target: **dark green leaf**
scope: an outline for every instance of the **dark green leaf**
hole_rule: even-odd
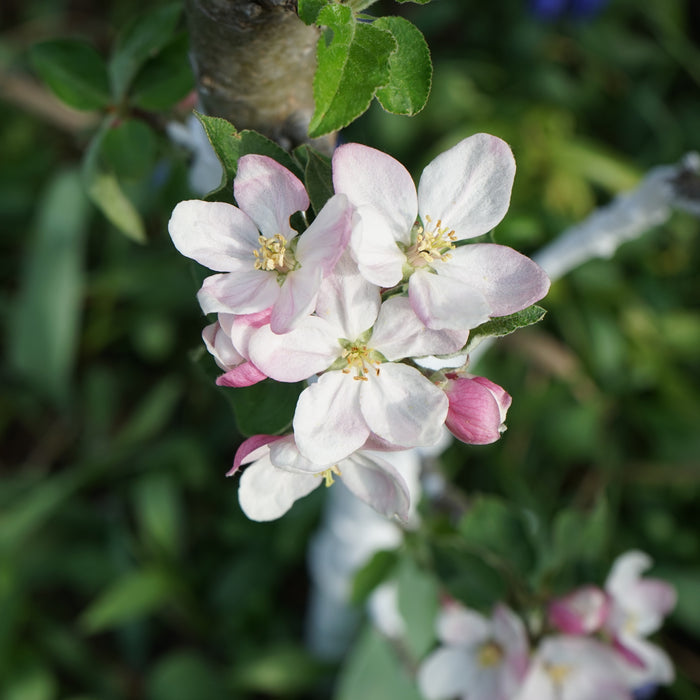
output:
[[[466,347],[467,351],[471,350],[479,344],[484,339],[492,336],[499,337],[507,335],[523,327],[535,324],[543,319],[547,311],[536,304],[521,311],[510,315],[494,318],[482,324],[470,332],[469,341]]]
[[[189,42],[186,34],[182,33],[174,38],[153,58],[148,61],[135,77],[130,93],[131,102],[142,109],[154,111],[169,109],[189,94],[194,88],[194,79],[190,65],[188,55]]]
[[[195,698],[199,700],[221,700],[228,697],[227,691],[218,668],[213,667],[207,660],[194,652],[188,651],[177,651],[169,654],[157,662],[150,672],[146,685],[146,700],[191,700]]]
[[[137,618],[143,617],[161,608],[171,597],[174,588],[172,580],[163,573],[156,570],[146,569],[130,572],[118,579],[94,601],[90,605],[81,616],[80,625],[87,633],[94,633],[115,627]]]
[[[144,178],[154,166],[156,155],[156,141],[154,132],[142,120],[128,119],[106,131],[101,143],[101,156],[104,163],[118,180]]]
[[[315,23],[321,9],[325,6],[329,4],[330,0],[298,0],[298,15],[306,25],[311,25]]]
[[[396,2],[401,3],[411,2],[415,4],[420,4],[422,5],[427,4],[432,1],[430,0],[396,0]]]
[[[367,563],[357,571],[354,577],[351,597],[352,603],[359,604],[364,602],[374,589],[381,583],[386,580],[396,567],[398,556],[395,550],[378,551],[373,555]]]
[[[148,59],[156,55],[170,40],[179,20],[182,9],[181,3],[175,3],[147,11],[130,22],[119,35],[109,66],[113,94],[117,101],[124,98],[133,79]]]
[[[386,85],[389,79],[389,57],[396,47],[396,43],[390,33],[369,24],[357,22],[350,8],[342,5],[328,5],[320,11],[317,22],[329,29],[320,37],[317,47],[318,68],[313,82],[315,109],[309,128],[309,136],[316,137],[332,132],[345,126],[366,111],[377,89]]]
[[[148,474],[141,478],[136,485],[134,493],[134,507],[142,538],[146,544],[159,555],[164,554],[173,559],[180,550],[183,514],[176,478],[170,475],[162,474]]]
[[[84,240],[90,213],[90,208],[78,172],[60,173],[52,180],[45,194],[38,199],[36,234],[31,246],[14,311],[13,329],[8,338],[10,361],[13,367],[35,385],[37,389],[58,401],[67,398],[70,373],[74,364],[82,301]]]
[[[295,150],[294,155],[304,161],[304,181],[306,189],[309,195],[314,212],[317,214],[328,200],[334,193],[330,158],[320,153],[307,145],[303,145]]]
[[[274,142],[262,135],[252,130],[244,130],[240,132],[229,122],[223,118],[213,117],[194,112],[203,126],[211,144],[224,169],[224,173],[221,184],[212,194],[230,186],[237,171],[238,159],[244,155],[256,153],[272,157],[300,177],[302,172],[286,151]]]
[[[413,656],[415,660],[421,659],[431,647],[435,640],[435,620],[438,609],[438,585],[434,577],[418,567],[413,559],[406,555],[401,563],[397,576],[398,590],[398,608],[406,626],[405,642],[407,649]]]
[[[407,20],[397,16],[377,18],[373,26],[390,31],[397,44],[397,49],[389,58],[389,81],[386,86],[379,89],[375,95],[384,109],[395,114],[413,115],[422,110],[426,103],[430,92],[432,81],[432,64],[428,46],[420,30]]]
[[[33,46],[30,54],[33,65],[40,76],[52,91],[65,103],[77,109],[93,110],[103,108],[110,102],[109,82],[106,65],[103,59],[92,46],[82,41],[65,39],[42,42]]]
[[[270,380],[266,380],[253,386],[234,389],[224,389],[232,403],[239,430],[242,434],[247,436],[266,433],[271,434],[279,433],[290,427],[296,405],[297,398],[306,385],[302,382],[291,384],[281,383]]]
[[[387,700],[391,699],[412,700],[421,700],[421,696],[412,680],[388,641],[382,637],[372,626],[367,626],[355,644],[341,671],[334,700]]]

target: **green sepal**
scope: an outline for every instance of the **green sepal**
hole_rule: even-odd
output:
[[[465,347],[465,351],[468,352],[472,350],[487,337],[501,337],[509,334],[519,329],[536,323],[542,320],[546,314],[546,310],[536,305],[533,305],[521,311],[505,316],[493,318],[471,330],[468,343]]]

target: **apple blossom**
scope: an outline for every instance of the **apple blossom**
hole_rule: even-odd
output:
[[[442,645],[425,659],[418,671],[419,688],[428,700],[447,700],[457,696],[465,700],[511,700],[519,687],[527,670],[528,660],[528,641],[522,621],[509,609],[503,605],[497,605],[490,619],[456,603],[451,603],[440,612],[437,622],[437,633]]]
[[[335,191],[346,195],[359,214],[349,243],[361,273],[374,284],[388,288],[408,279],[408,295],[413,309],[427,327],[433,329],[467,329],[475,327],[491,317],[508,315],[528,307],[546,294],[550,283],[543,270],[533,261],[508,247],[492,244],[457,245],[462,241],[482,235],[499,223],[507,211],[515,172],[515,162],[507,144],[495,136],[477,134],[462,141],[433,160],[423,171],[417,191],[407,170],[395,159],[375,149],[353,143],[340,146],[333,155],[333,179]]]
[[[331,197],[310,226],[300,235],[290,226],[290,215],[308,209],[309,199],[301,180],[268,156],[246,155],[238,160],[238,170],[234,183],[234,195],[239,207],[225,203],[194,200],[181,202],[175,207],[169,223],[169,231],[174,244],[181,253],[220,273],[206,278],[198,296],[204,312],[248,314],[271,308],[270,326],[275,333],[285,333],[314,310],[319,287],[323,278],[330,273],[347,244],[352,220],[352,210],[344,194]]]
[[[241,475],[238,494],[241,508],[251,520],[266,521],[277,519],[286,513],[296,500],[305,496],[324,482],[328,486],[333,484],[335,476],[339,477],[351,492],[386,517],[397,517],[403,521],[408,517],[409,496],[407,487],[403,479],[395,468],[374,451],[360,450],[335,464],[315,465],[305,458],[296,447],[293,435],[280,436],[258,435],[247,439],[238,449],[234,459],[234,465],[227,475],[234,475],[244,463],[249,465]]]
[[[322,373],[318,380],[302,392],[297,403],[293,423],[295,438],[299,449],[306,458],[318,464],[331,463],[346,457],[373,438],[383,441],[383,447],[391,449],[431,445],[438,441],[448,408],[447,395],[416,368],[396,361],[411,356],[454,352],[464,345],[469,331],[434,331],[426,328],[414,313],[405,297],[395,296],[382,303],[379,288],[364,279],[349,256],[345,255],[322,285],[315,315],[305,318],[289,333],[277,336],[265,326],[254,333],[250,341],[250,360],[263,372],[277,381],[294,382]]]
[[[597,586],[587,585],[551,602],[548,608],[548,615],[550,623],[559,630],[568,634],[577,635],[584,635],[593,633],[601,629],[609,613],[610,603],[608,596]]]
[[[471,375],[460,376],[456,373],[448,373],[446,383],[443,387],[449,402],[446,425],[452,434],[463,442],[470,444],[489,444],[498,440],[505,429],[505,417],[512,400],[511,396],[496,384],[485,378]]]

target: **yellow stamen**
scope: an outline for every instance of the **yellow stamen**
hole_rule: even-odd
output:
[[[478,663],[485,668],[490,668],[499,664],[502,660],[503,656],[503,652],[500,646],[494,642],[487,642],[481,646],[477,654]]]
[[[372,369],[377,376],[380,374],[379,363],[372,359],[372,351],[364,345],[354,345],[344,350],[342,356],[347,362],[347,367],[341,370],[344,374],[349,374],[354,367],[356,373],[353,379],[360,381],[368,381],[366,373]]]
[[[418,225],[414,228],[415,242],[407,252],[407,258],[410,264],[416,267],[421,267],[431,263],[436,260],[446,261],[452,257],[449,251],[455,248],[454,242],[458,239],[455,232],[442,224],[440,219],[433,225],[431,217],[426,215],[426,227]]]
[[[338,476],[342,476],[341,472],[336,464],[335,465],[315,475],[325,479],[325,485],[328,489],[334,482],[333,474]]]
[[[561,685],[571,673],[571,667],[563,664],[554,664],[544,663],[544,671],[550,676],[555,685]]]
[[[279,233],[271,237],[259,236],[260,249],[253,251],[255,257],[254,268],[260,270],[286,272],[289,270],[289,264],[287,246],[287,240]]]

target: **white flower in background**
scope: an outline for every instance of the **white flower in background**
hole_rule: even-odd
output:
[[[513,700],[632,700],[632,693],[628,686],[622,660],[611,647],[589,637],[565,635],[545,638],[541,640],[532,660],[530,669],[524,682],[518,693],[513,696]]]
[[[528,258],[505,246],[490,244],[456,245],[462,241],[485,234],[499,223],[508,209],[515,170],[513,155],[505,142],[487,134],[475,134],[437,157],[424,169],[417,191],[407,170],[391,156],[374,149],[355,143],[340,146],[333,155],[333,179],[335,191],[346,195],[357,209],[359,217],[354,228],[350,245],[361,272],[368,280],[382,287],[391,288],[408,278],[408,295],[413,309],[427,327],[434,329],[472,329],[491,317],[507,315],[524,309],[543,297],[549,288],[549,281],[543,270]]]
[[[214,312],[249,314],[271,308],[270,326],[275,333],[285,333],[314,310],[321,280],[330,273],[346,246],[350,232],[352,209],[343,194],[331,197],[310,226],[300,235],[290,226],[290,216],[309,207],[309,198],[300,179],[268,156],[248,155],[238,159],[238,170],[234,183],[234,195],[239,207],[225,203],[194,200],[181,202],[175,207],[169,223],[169,232],[177,250],[207,267],[222,273],[206,278],[199,294],[199,301],[205,313]]]
[[[628,551],[616,559],[605,584],[605,589],[610,598],[610,611],[605,623],[605,630],[613,637],[616,647],[626,660],[629,681],[633,687],[640,687],[650,683],[668,684],[674,680],[674,669],[668,655],[659,647],[645,638],[657,631],[676,603],[676,593],[671,585],[659,579],[642,578],[641,574],[652,566],[652,559],[641,551]]]
[[[251,520],[266,521],[277,519],[286,513],[295,501],[305,496],[323,483],[327,486],[333,485],[335,477],[339,477],[350,491],[385,517],[396,517],[404,521],[408,516],[409,506],[409,496],[407,487],[399,473],[376,452],[360,450],[335,464],[317,465],[310,462],[301,455],[295,444],[293,435],[281,436],[258,435],[249,438],[241,444],[235,456],[233,468],[228,472],[228,476],[235,474],[242,465],[248,464],[240,479],[238,495],[242,510]]]
[[[437,624],[437,635],[442,645],[425,659],[418,671],[418,684],[427,700],[450,700],[457,697],[463,700],[511,700],[521,684],[527,670],[529,653],[527,635],[522,621],[509,609],[503,605],[497,605],[490,619],[457,603],[451,603],[439,613]]]

